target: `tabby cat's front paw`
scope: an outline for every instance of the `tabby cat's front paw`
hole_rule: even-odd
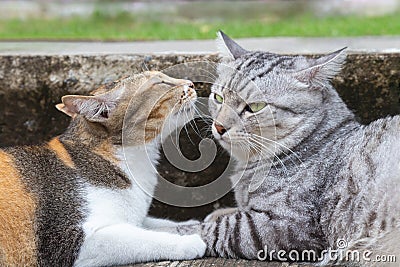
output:
[[[205,253],[207,247],[205,243],[200,237],[199,235],[195,234],[191,235],[181,236],[182,239],[180,240],[179,244],[176,249],[176,254],[174,258],[171,260],[187,260],[199,258],[203,257]]]
[[[219,217],[230,214],[234,213],[239,209],[235,208],[225,208],[221,209],[218,209],[209,214],[204,220],[204,222],[212,222],[216,221]]]

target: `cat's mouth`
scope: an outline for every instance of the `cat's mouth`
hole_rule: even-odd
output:
[[[216,140],[220,143],[220,145],[227,149],[238,148],[243,149],[249,141],[248,137],[240,135],[235,134],[231,134],[227,132],[222,135],[221,135],[214,130],[216,129],[213,129],[213,135]]]
[[[234,138],[233,138],[228,134],[224,134],[223,136],[219,135],[214,135],[215,139],[223,145],[234,146],[239,145],[240,141],[239,141]]]

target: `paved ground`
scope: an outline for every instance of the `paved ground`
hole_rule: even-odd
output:
[[[217,51],[214,40],[182,40],[178,41],[125,42],[0,42],[0,54],[39,54],[43,55],[66,54],[70,55],[79,54],[128,54],[137,53],[141,54],[158,53],[195,53],[197,54],[215,52]],[[261,50],[279,53],[324,53],[336,50],[341,48],[347,46],[349,52],[367,52],[396,53],[400,52],[400,36],[394,37],[357,37],[335,38],[308,38],[286,37],[262,38],[253,38],[237,39],[237,42],[249,50]]]
[[[305,265],[301,265],[284,263],[272,262],[253,261],[241,260],[228,259],[212,258],[203,259],[191,261],[167,261],[155,263],[138,264],[124,267],[212,267],[210,266],[217,267],[221,266],[228,267],[288,267],[286,266],[297,267],[297,266],[308,267]]]

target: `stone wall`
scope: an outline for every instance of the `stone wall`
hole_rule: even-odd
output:
[[[61,133],[67,127],[69,118],[55,109],[54,105],[60,102],[61,96],[68,94],[86,94],[104,82],[111,81],[119,77],[140,72],[144,69],[161,70],[179,64],[197,61],[217,62],[219,57],[215,54],[201,55],[173,55],[107,55],[87,56],[83,55],[59,56],[0,56],[0,147],[7,146],[39,143]],[[400,54],[361,53],[363,54],[350,54],[342,73],[333,80],[335,86],[347,104],[356,114],[358,119],[363,123],[367,123],[378,118],[390,115],[400,114]],[[169,180],[179,184],[191,186],[205,184],[211,181],[214,174],[220,173],[226,166],[229,156],[225,153],[221,153],[210,167],[200,173],[186,173],[176,169],[163,157],[159,167],[159,172]],[[214,209],[221,206],[229,206],[233,204],[232,193],[209,205],[196,208],[185,208],[169,206],[155,201],[151,213],[155,215],[176,219],[201,218]],[[196,158],[198,154],[196,143],[200,140],[193,131],[189,128],[191,140],[184,135],[181,136],[183,152],[189,158]],[[209,83],[198,83],[199,93],[203,97],[209,94]],[[207,71],[214,74],[214,69],[210,66]]]

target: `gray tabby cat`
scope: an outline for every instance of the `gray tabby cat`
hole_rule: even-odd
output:
[[[377,255],[396,255],[400,261],[400,188],[400,115],[375,121],[368,125],[360,125],[330,83],[330,79],[338,73],[345,59],[345,54],[342,50],[314,59],[298,56],[286,56],[263,52],[253,52],[245,50],[220,31],[219,40],[225,54],[224,64],[219,66],[217,79],[209,99],[210,111],[214,120],[212,131],[218,141],[237,161],[237,173],[230,178],[236,183],[235,192],[237,208],[215,210],[200,224],[169,229],[183,234],[200,233],[208,247],[207,255],[215,256],[253,259],[291,261],[315,261],[321,264],[329,262],[349,261],[366,263],[375,259]],[[326,252],[329,248],[337,251]]]

